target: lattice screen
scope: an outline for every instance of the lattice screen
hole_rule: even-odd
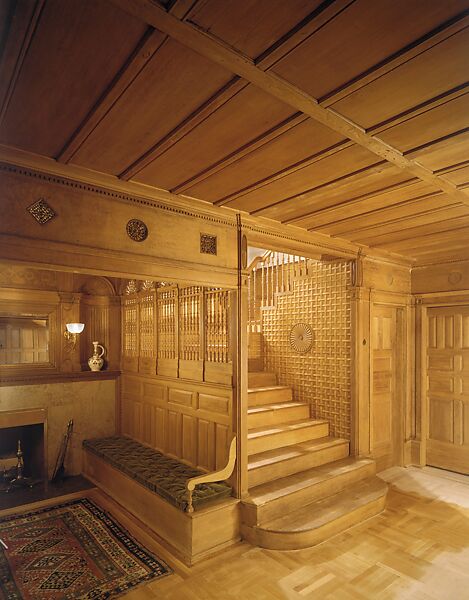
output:
[[[177,349],[176,345],[177,339],[177,297],[178,291],[176,287],[162,287],[157,290],[157,306],[158,338],[157,342],[158,350],[158,358],[170,359],[177,358]]]
[[[226,363],[230,361],[230,350],[229,327],[228,317],[229,311],[229,294],[227,290],[214,289],[205,291],[205,324],[206,346],[206,360],[213,362],[217,362]]]
[[[145,295],[140,297],[140,316],[139,320],[140,350],[140,356],[147,357],[154,357],[155,333],[155,322],[154,318],[155,306],[155,292],[150,291]]]
[[[290,293],[276,296],[276,308],[262,308],[262,328],[264,340],[264,353],[266,370],[277,373],[280,384],[292,386],[295,400],[311,403],[313,417],[327,419],[330,424],[330,434],[339,437],[350,439],[351,369],[351,266],[350,262],[336,263],[324,263],[308,260],[308,275],[296,278]],[[289,336],[291,329],[296,323],[307,323],[313,328],[313,347],[307,354],[299,354],[290,347]]]
[[[200,322],[201,312],[200,308],[201,300],[201,292],[202,288],[195,286],[180,288],[179,293],[179,358],[186,360],[199,360],[200,356]]]
[[[124,336],[124,341],[123,345],[124,349],[124,355],[129,356],[137,356],[139,351],[138,344],[138,309],[139,301],[137,297],[128,297],[130,298],[125,298],[123,308]]]

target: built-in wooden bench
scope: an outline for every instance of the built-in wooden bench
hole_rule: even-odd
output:
[[[235,437],[230,448],[230,456],[227,466],[219,472],[206,474],[124,435],[83,441],[84,474],[97,485],[153,530],[185,563],[190,565],[221,548],[239,540],[239,501],[231,496],[232,488],[223,481],[229,477],[233,469],[235,460]]]

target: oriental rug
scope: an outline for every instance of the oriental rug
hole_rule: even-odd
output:
[[[29,512],[0,518],[0,600],[64,600],[89,599],[98,600],[116,597],[136,586],[171,573],[171,569],[138,543],[108,514],[86,498]]]

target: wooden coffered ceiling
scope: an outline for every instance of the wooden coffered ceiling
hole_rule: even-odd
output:
[[[468,128],[469,0],[175,0],[4,0],[0,4],[1,39],[0,88],[0,144],[55,159],[59,163],[77,166],[248,213],[414,259],[418,263],[469,257],[469,133]]]

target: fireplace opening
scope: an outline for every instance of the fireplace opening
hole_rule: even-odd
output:
[[[46,479],[44,449],[44,426],[42,422],[38,424],[33,424],[9,427],[0,429],[0,462],[1,476],[3,479],[4,474],[14,474],[18,463],[17,453],[19,440],[23,454],[24,469],[23,472],[24,476],[37,480],[42,480]]]

